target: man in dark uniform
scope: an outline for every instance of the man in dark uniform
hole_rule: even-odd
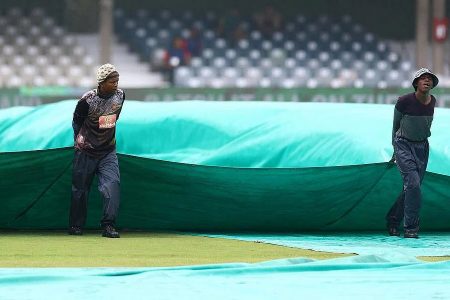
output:
[[[125,98],[124,92],[118,88],[119,74],[114,66],[110,64],[104,64],[97,71],[98,88],[85,93],[77,103],[73,116],[73,123],[75,152],[73,163],[72,186],[72,195],[69,222],[69,235],[82,235],[82,231],[86,221],[88,195],[95,173],[98,177],[98,188],[103,197],[103,214],[101,225],[103,229],[102,236],[112,238],[120,238],[119,234],[114,227],[120,201],[120,177],[118,161],[116,153],[116,141],[115,136],[116,126]]]
[[[415,73],[412,84],[415,90],[415,92],[400,97],[395,105],[392,136],[392,142],[394,149],[393,159],[391,161],[396,163],[402,177],[403,183],[403,189],[396,201],[389,211],[386,217],[388,229],[391,236],[399,236],[399,225],[404,218],[404,238],[418,238],[419,226],[419,215],[421,203],[421,184],[424,177],[427,166],[429,154],[429,147],[428,138],[431,134],[431,129],[436,101],[435,97],[429,93],[439,82],[438,78],[426,68],[422,68]]]

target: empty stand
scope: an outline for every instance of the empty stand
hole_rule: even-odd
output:
[[[247,34],[238,41],[231,41],[219,36],[216,31],[217,24],[213,22],[214,13],[208,12],[201,14],[189,12],[180,15],[167,11],[151,13],[141,9],[134,13],[127,13],[117,9],[115,18],[117,31],[121,39],[128,42],[133,50],[139,53],[143,60],[152,60],[154,64],[158,63],[155,53],[160,53],[169,47],[171,39],[178,36],[188,39],[190,27],[197,26],[201,33],[202,51],[199,56],[192,59],[190,65],[176,69],[174,85],[186,87],[313,87],[382,87],[405,86],[409,84],[413,65],[410,60],[402,59],[401,55],[390,48],[387,43],[379,39],[373,34],[366,31],[349,16],[333,19],[325,15],[314,18],[304,16],[300,14],[291,19],[286,20],[281,31],[274,32],[271,36],[263,35],[249,18],[242,22]]]
[[[85,78],[88,77],[92,78],[94,67],[93,61],[86,57],[85,49],[75,44],[75,39],[68,34],[49,16],[41,8],[35,8],[26,12],[17,8],[11,8],[0,16],[0,25],[3,29],[0,33],[0,55],[2,59],[0,71],[0,75],[3,79],[0,83],[0,87],[42,86],[61,85],[79,86],[86,83]]]

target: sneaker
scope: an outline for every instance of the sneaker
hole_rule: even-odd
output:
[[[400,236],[400,233],[398,228],[393,226],[389,226],[388,228],[388,232],[390,236]]]
[[[102,235],[103,237],[114,238],[120,238],[120,236],[119,234],[116,230],[112,225],[106,225],[103,230]]]
[[[71,235],[82,235],[83,233],[81,228],[77,226],[71,226],[68,231],[68,234]]]
[[[413,238],[417,239],[419,238],[418,233],[418,231],[416,230],[405,230],[404,234],[404,238]]]

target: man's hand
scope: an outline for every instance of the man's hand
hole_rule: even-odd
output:
[[[390,168],[394,166],[395,164],[396,166],[395,152],[392,156],[392,157],[388,162],[388,168]]]

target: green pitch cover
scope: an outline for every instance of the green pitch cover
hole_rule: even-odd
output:
[[[386,163],[392,155],[391,136],[393,105],[325,103],[227,102],[194,101],[149,103],[126,100],[117,128],[117,148],[121,172],[121,205],[118,222],[120,228],[161,230],[246,231],[366,230],[379,230],[385,227],[384,216],[403,186],[397,167],[391,167]],[[71,122],[76,100],[67,101],[34,107],[17,107],[0,110],[0,199],[2,206],[0,213],[0,228],[62,229],[67,227],[70,200],[73,134]],[[430,141],[430,161],[423,185],[422,228],[426,230],[450,230],[450,209],[447,204],[450,198],[450,142],[447,135],[450,130],[450,110],[437,108],[435,114]],[[87,228],[97,228],[101,213],[101,201],[94,182],[89,205]]]

